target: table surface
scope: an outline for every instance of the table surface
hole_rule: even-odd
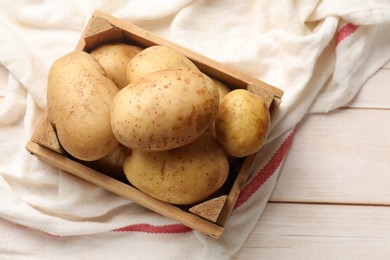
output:
[[[337,259],[384,259],[390,256],[390,173],[390,62],[368,80],[352,103],[328,114],[310,114],[297,126],[292,145],[282,168],[278,182],[262,216],[241,250],[236,254],[235,259],[300,259],[304,258]],[[4,100],[4,92],[0,92],[0,108]]]
[[[281,171],[277,185],[265,210],[256,227],[234,259],[388,259],[390,255],[390,88],[390,63],[388,63],[367,81],[355,99],[348,105],[328,114],[310,114],[297,126],[292,144]]]

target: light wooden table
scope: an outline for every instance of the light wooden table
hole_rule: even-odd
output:
[[[331,113],[309,115],[297,126],[295,135],[275,189],[261,219],[235,258],[240,259],[390,259],[390,62],[368,80],[352,103]]]

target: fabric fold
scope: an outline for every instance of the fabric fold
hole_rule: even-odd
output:
[[[0,256],[28,256],[32,259],[52,258],[65,259],[71,258],[124,259],[129,257],[147,259],[230,259],[240,248],[261,216],[274,187],[293,138],[295,127],[307,113],[325,113],[341,107],[351,101],[367,79],[390,59],[390,1],[291,1],[285,0],[274,2],[259,0],[238,1],[232,0],[199,1],[181,0],[159,3],[152,1],[36,1],[21,1],[11,2],[0,0],[0,66],[6,70],[1,90],[5,97],[0,100],[0,209],[0,225],[5,235],[0,237]],[[25,150],[25,146],[46,106],[46,93],[47,75],[51,65],[56,59],[74,49],[88,20],[96,8],[141,27],[169,40],[264,81],[284,91],[281,106],[272,124],[272,129],[267,143],[257,157],[251,171],[251,175],[231,216],[221,239],[215,240],[178,223],[59,170],[35,158]]]

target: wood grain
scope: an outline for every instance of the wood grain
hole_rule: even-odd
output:
[[[354,99],[352,103],[347,105],[346,107],[353,108],[363,108],[390,109],[390,72],[389,74],[390,64],[388,69],[381,69],[366,82],[364,86],[360,91],[356,98]]]
[[[242,249],[233,259],[386,259],[390,253],[390,221],[390,207],[358,206],[314,205],[268,203],[263,215]]]
[[[50,149],[56,152],[61,154],[65,154],[65,152],[60,143],[57,137],[57,135],[54,128],[50,122],[49,121],[47,111],[41,118],[37,125],[37,126],[31,138],[31,141]]]
[[[274,100],[274,93],[271,91],[262,87],[255,83],[249,83],[246,89],[250,92],[262,97],[263,97],[264,101],[265,101],[265,105],[267,109],[270,109],[271,105]]]
[[[246,158],[229,193],[228,195],[225,203],[218,218],[216,223],[222,226],[225,226],[238,198],[239,195],[249,175],[249,171],[252,166],[254,161],[256,157],[256,154],[252,154],[247,157]]]
[[[390,154],[390,117],[388,84],[390,75],[390,63],[388,63],[367,81],[353,102],[333,113],[308,115],[297,128],[291,148],[281,171],[277,185],[263,214],[255,228],[234,259],[387,259],[390,254],[390,224],[388,220],[390,216],[390,164],[388,159]]]
[[[317,114],[309,116],[297,130],[277,185],[271,197],[271,201],[281,201],[333,203],[382,204],[390,205],[390,159],[390,110],[356,109],[341,109],[329,114]]]
[[[227,198],[227,195],[224,195],[217,197],[199,204],[194,206],[189,209],[189,212],[213,222],[216,223]]]

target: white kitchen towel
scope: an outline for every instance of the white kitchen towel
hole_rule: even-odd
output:
[[[163,1],[138,0],[102,1],[12,1],[0,0],[0,227],[2,231],[0,238],[0,258],[25,259],[228,259],[238,251],[260,217],[277,180],[278,175],[293,137],[295,126],[307,112],[324,113],[339,107],[352,100],[363,84],[377,69],[390,60],[390,1],[295,1],[235,0],[193,1],[187,0]],[[44,163],[29,154],[24,147],[46,105],[47,73],[54,60],[74,49],[87,22],[96,8],[130,22],[170,40],[262,80],[285,91],[280,109],[274,121],[268,142],[259,154],[251,171],[251,175],[238,201],[221,239],[215,240],[68,174]]]

